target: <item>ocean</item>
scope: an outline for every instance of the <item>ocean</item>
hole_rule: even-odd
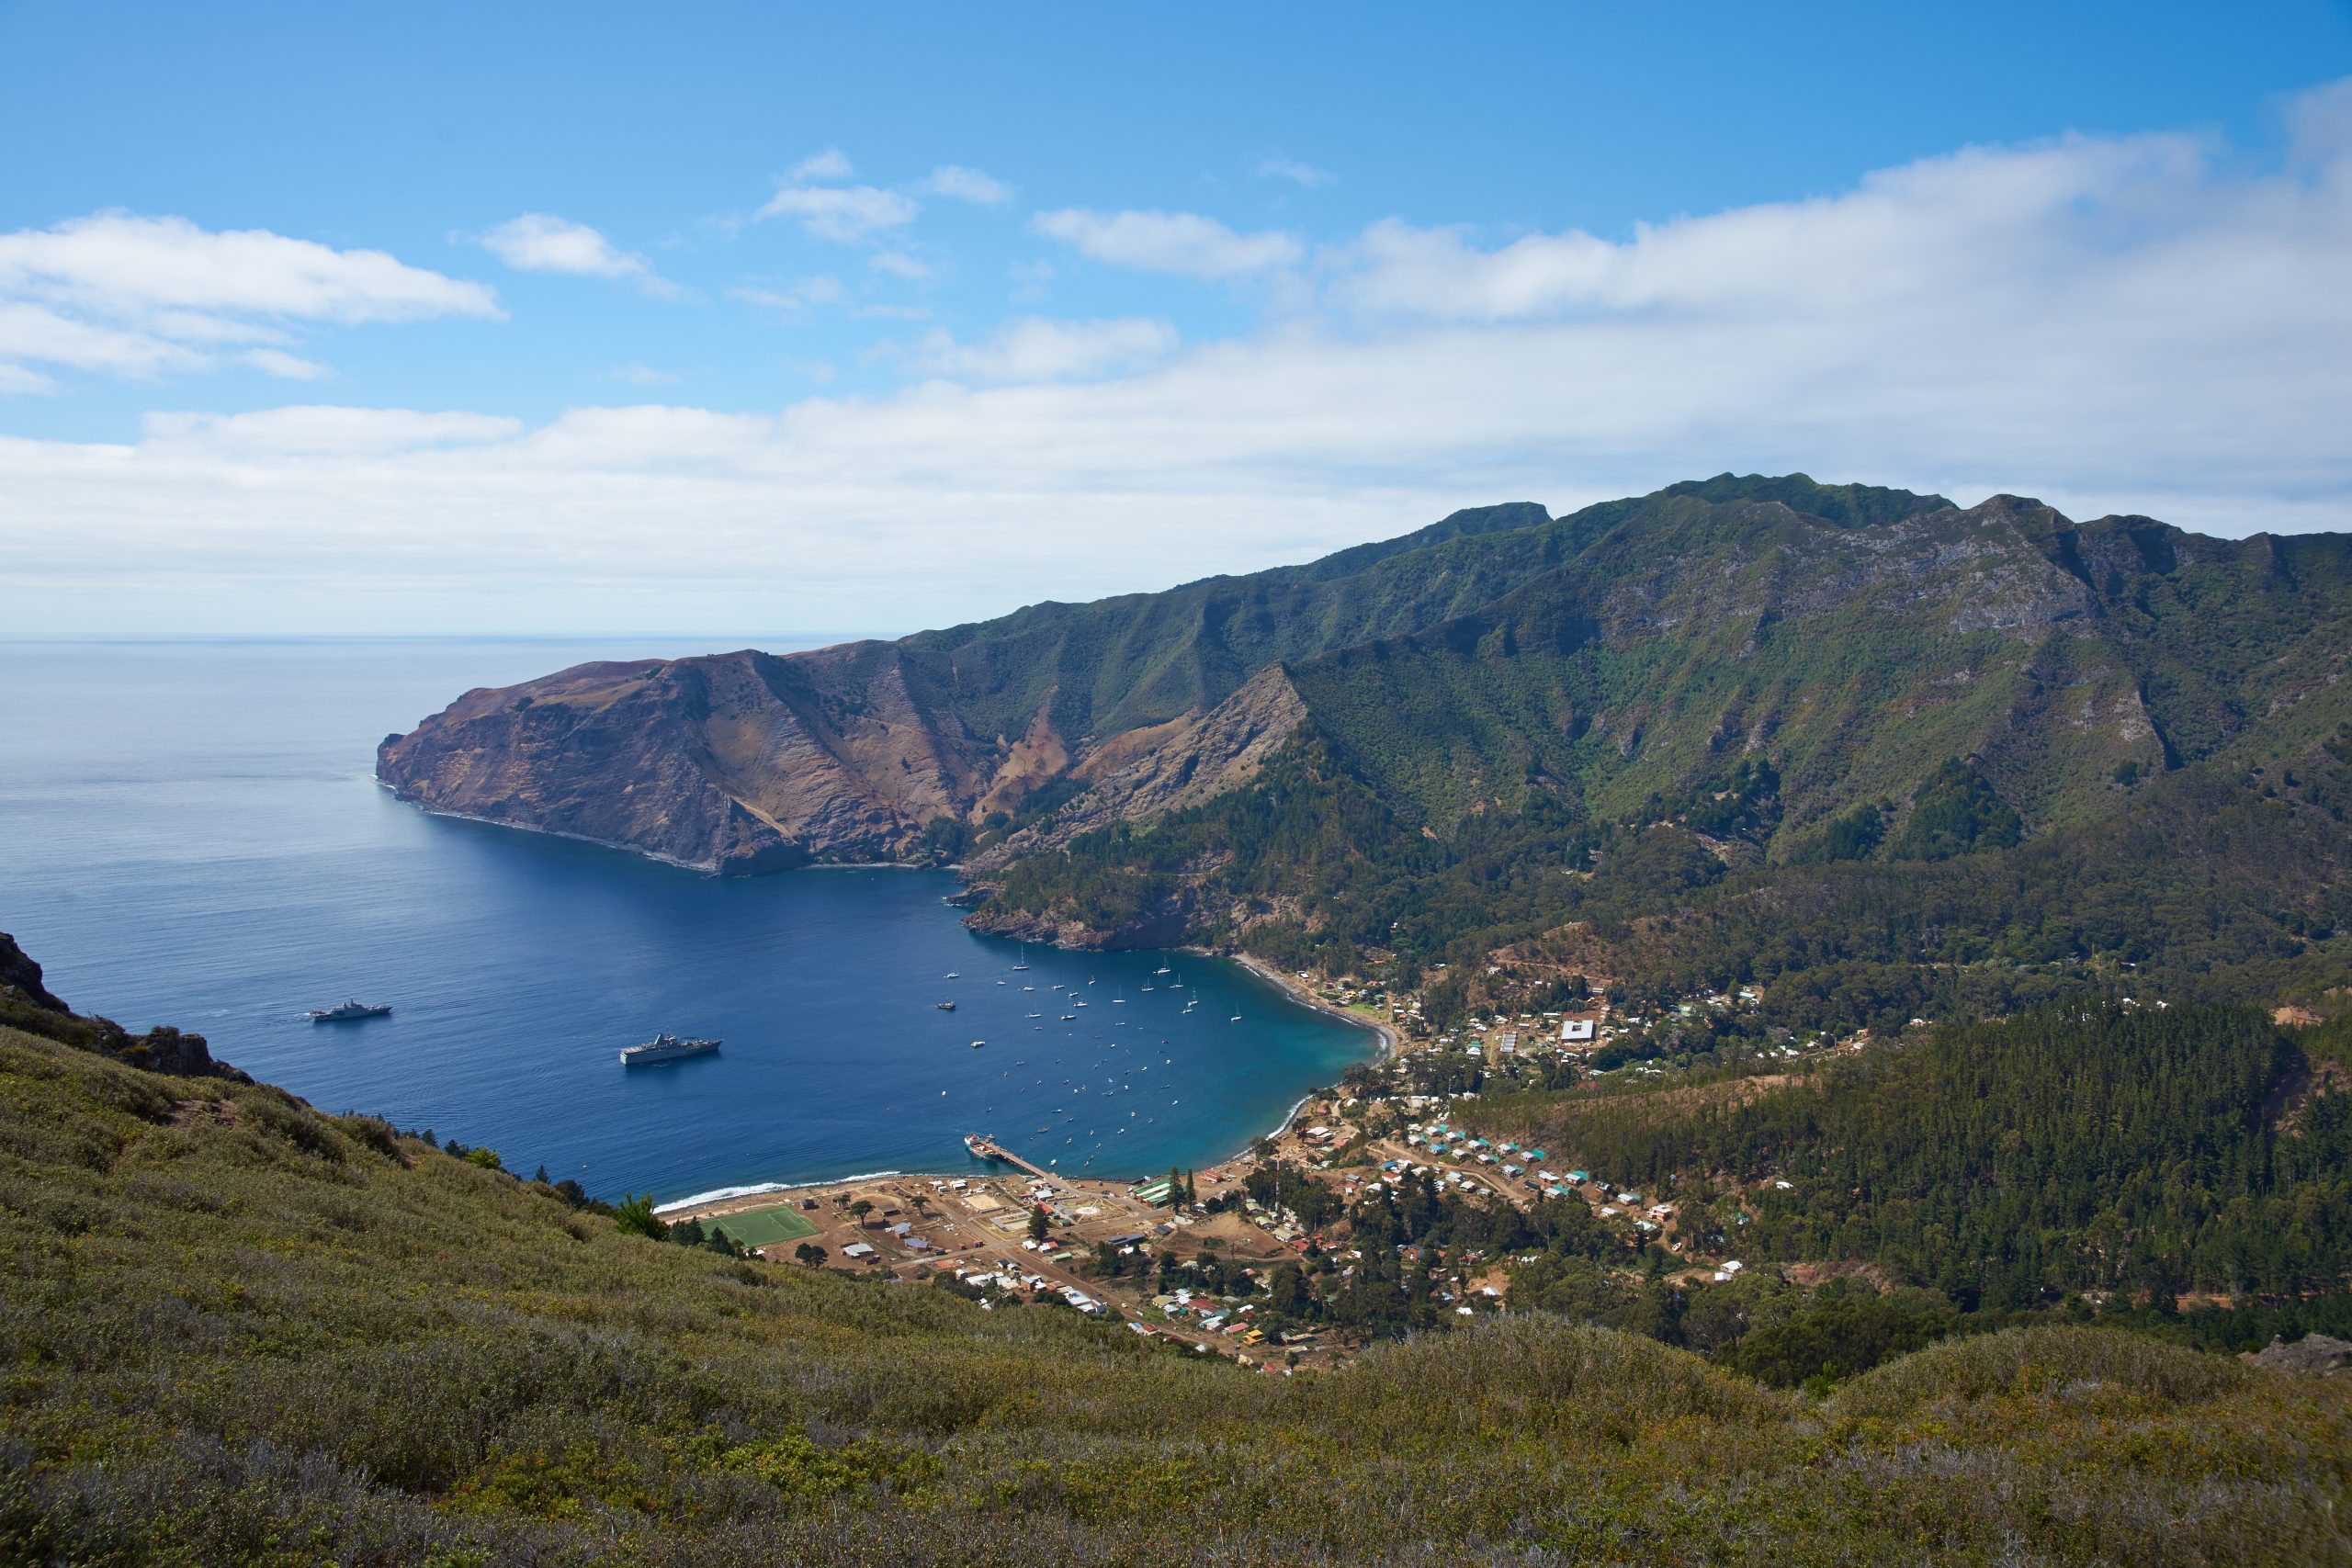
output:
[[[978,1131],[1071,1175],[1131,1177],[1216,1163],[1278,1122],[1300,1098],[1376,1050],[1375,1036],[1302,1007],[1236,964],[1171,953],[1073,953],[972,934],[944,901],[959,885],[947,872],[846,868],[722,881],[591,845],[424,814],[373,784],[373,747],[473,686],[507,684],[589,659],[685,655],[742,645],[644,640],[595,642],[422,640],[0,642],[0,917],[69,1004],[138,1029],[166,1022],[207,1035],[216,1055],[332,1111],[358,1111],[499,1151],[511,1169],[574,1178],[598,1196],[650,1191],[659,1201],[889,1170],[964,1171],[963,1134]],[[664,1066],[623,1069],[616,1052],[662,1031],[722,1038],[719,1053]],[[395,1009],[381,1020],[318,1026],[305,1015],[351,998]]]

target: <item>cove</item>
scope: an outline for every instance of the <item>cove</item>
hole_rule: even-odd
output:
[[[499,1151],[512,1168],[572,1177],[599,1196],[648,1190],[665,1201],[735,1186],[823,1180],[876,1170],[963,1170],[962,1134],[978,1130],[1075,1176],[1136,1176],[1216,1162],[1277,1123],[1297,1099],[1376,1051],[1374,1036],[1300,1006],[1235,964],[1185,955],[1074,953],[975,935],[944,901],[958,884],[944,871],[822,870],[725,882],[584,844],[424,814],[392,799],[369,778],[374,741],[470,685],[499,684],[586,658],[699,651],[699,645],[352,642],[0,644],[0,726],[17,743],[0,757],[0,916],[70,1002],[135,1027],[168,1021],[206,1033],[218,1055],[329,1111],[363,1111]],[[664,1030],[723,1039],[715,1055],[625,1070],[616,1052]],[[322,1027],[304,1014],[350,997],[394,1007],[388,1019]]]

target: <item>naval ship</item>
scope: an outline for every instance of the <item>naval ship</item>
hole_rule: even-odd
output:
[[[682,1040],[673,1034],[664,1032],[650,1042],[621,1049],[618,1057],[625,1067],[662,1063],[717,1051],[721,1043],[720,1040],[695,1038]]]
[[[311,1010],[308,1015],[314,1023],[339,1022],[390,1016],[393,1010],[389,1006],[372,1006],[359,1003],[355,999],[348,999],[345,1003],[325,1010]]]

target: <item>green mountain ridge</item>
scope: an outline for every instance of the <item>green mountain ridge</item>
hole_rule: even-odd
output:
[[[1941,496],[1789,477],[1719,476],[1552,518],[1530,502],[1459,513],[1421,531],[1295,567],[1076,605],[1035,604],[998,620],[781,658],[760,654],[582,667],[515,688],[474,693],[379,752],[379,775],[422,805],[600,840],[723,873],[874,858],[961,860],[978,878],[976,920],[994,931],[1082,944],[1219,941],[1350,964],[1395,946],[1427,963],[1473,932],[1515,941],[1580,916],[1566,884],[1494,898],[1498,883],[1657,864],[1650,902],[1617,900],[1639,920],[1724,877],[2015,853],[2086,832],[2130,841],[2129,819],[2169,810],[2153,783],[2205,771],[2218,784],[2255,767],[2333,774],[2324,748],[2352,717],[2352,538],[2332,535],[2214,540],[2133,516],[2075,524],[2041,503],[2005,494],[1963,510]],[[2316,874],[2286,878],[2298,942],[2334,927],[2341,886]],[[1340,881],[1388,887],[1379,922]],[[1499,856],[1515,863],[1462,886],[1462,866]],[[1483,923],[1449,908],[1484,897],[1496,906]]]

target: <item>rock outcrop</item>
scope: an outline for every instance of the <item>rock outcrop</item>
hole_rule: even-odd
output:
[[[989,748],[963,743],[921,711],[887,645],[859,644],[785,658],[750,651],[705,658],[581,665],[519,686],[474,690],[406,736],[389,736],[379,749],[377,776],[402,797],[432,809],[622,847],[682,865],[731,875],[786,869],[813,861],[890,861],[908,853],[930,820],[967,807],[988,780]]]
[[[45,987],[42,967],[24,953],[12,935],[0,932],[0,1024],[91,1051],[148,1071],[183,1077],[214,1077],[242,1083],[254,1082],[248,1075],[212,1058],[206,1037],[163,1025],[135,1035],[107,1018],[80,1016]]]

